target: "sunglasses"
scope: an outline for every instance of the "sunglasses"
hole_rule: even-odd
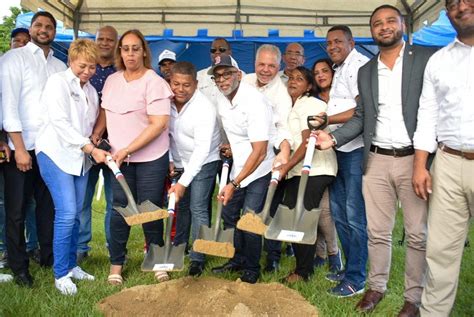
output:
[[[218,73],[214,74],[211,78],[212,80],[216,82],[219,81],[220,78],[223,78],[223,80],[227,80],[234,74],[238,72],[236,71],[224,71],[224,72],[220,74]]]
[[[225,53],[227,50],[227,48],[221,47],[217,48],[219,49],[215,48],[211,48],[210,51],[210,53],[214,54],[215,53],[218,51],[221,53]]]

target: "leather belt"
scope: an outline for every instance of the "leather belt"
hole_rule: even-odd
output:
[[[474,160],[474,152],[465,152],[453,149],[449,147],[442,143],[438,143],[438,148],[447,153],[454,155],[459,156],[465,159],[470,160]]]
[[[402,148],[385,149],[371,144],[370,151],[378,154],[391,156],[396,157],[402,157],[410,155],[413,155],[415,151],[413,147],[414,146],[410,146]]]

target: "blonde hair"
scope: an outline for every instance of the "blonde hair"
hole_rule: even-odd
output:
[[[143,63],[144,67],[148,69],[152,69],[151,52],[143,34],[139,30],[135,29],[132,29],[125,32],[120,38],[118,44],[116,48],[115,61],[115,66],[117,70],[125,70],[125,65],[122,58],[121,53],[121,48],[123,40],[127,35],[132,34],[139,38],[142,45],[144,54],[143,57]]]
[[[84,58],[88,61],[96,63],[98,61],[99,55],[96,43],[89,39],[77,39],[72,42],[69,48],[68,53],[68,57],[69,63],[75,60],[80,57]]]

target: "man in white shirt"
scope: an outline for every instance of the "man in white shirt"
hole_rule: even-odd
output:
[[[32,287],[33,281],[28,269],[28,258],[25,247],[24,226],[25,209],[24,199],[30,195],[35,194],[38,236],[40,247],[40,264],[44,266],[51,266],[53,262],[52,247],[54,208],[50,194],[40,175],[34,152],[35,137],[39,127],[41,112],[39,101],[43,87],[50,75],[66,69],[66,65],[53,56],[53,52],[50,47],[55,35],[56,21],[50,13],[42,11],[35,14],[31,21],[30,33],[31,41],[24,47],[9,51],[3,58],[0,70],[0,77],[2,90],[3,126],[9,137],[9,146],[13,149],[10,161],[5,167],[5,203],[7,219],[7,248],[9,256],[9,265],[14,274],[15,280],[21,286]]]
[[[330,208],[346,261],[346,270],[336,273],[327,274],[328,279],[339,284],[329,293],[342,293],[336,296],[345,296],[362,292],[365,286],[367,254],[367,241],[366,220],[364,200],[362,194],[362,172],[363,146],[362,137],[360,135],[354,140],[336,150],[338,166],[338,173],[335,180],[330,186]],[[352,117],[358,96],[357,77],[359,68],[367,62],[368,58],[356,51],[351,31],[347,26],[340,25],[330,28],[326,38],[327,52],[334,64],[335,73],[333,78],[328,106],[328,110],[330,129],[335,130]],[[343,288],[353,292],[335,292]]]
[[[229,56],[221,56],[215,59],[215,65],[209,70],[222,94],[218,98],[217,109],[232,150],[233,158],[233,164],[230,174],[230,181],[219,194],[219,199],[223,200],[223,216],[225,228],[235,228],[236,224],[240,217],[241,211],[248,209],[254,210],[258,213],[262,210],[271,174],[272,164],[274,157],[271,141],[276,132],[272,116],[272,107],[266,98],[253,87],[241,81],[242,75],[239,69],[234,67]],[[260,274],[261,236],[235,229],[234,241],[236,249],[236,255],[231,260],[222,266],[211,269],[215,273],[220,273],[243,270],[242,281],[250,283],[256,283]]]
[[[403,207],[403,217],[407,241],[407,251],[405,269],[405,303],[400,312],[400,316],[416,316],[418,312],[426,269],[425,252],[427,204],[415,195],[411,185],[414,154],[412,143],[416,122],[422,85],[421,75],[424,71],[427,61],[435,50],[407,44],[403,41],[404,21],[402,14],[397,8],[390,5],[382,5],[373,11],[370,24],[373,39],[379,46],[380,54],[361,67],[358,78],[360,97],[354,116],[332,134],[339,147],[363,132],[364,146],[364,168],[363,190],[367,214],[368,245],[370,266],[368,281],[369,289],[357,305],[358,311],[371,312],[383,297],[389,280],[392,238],[392,230],[396,219],[398,199]],[[321,134],[320,143],[324,139]]]
[[[191,237],[193,242],[196,238],[201,225],[208,226],[210,213],[208,201],[212,198],[220,157],[219,156],[220,134],[217,119],[216,109],[210,102],[197,88],[196,71],[192,63],[186,62],[177,62],[171,69],[170,86],[174,94],[174,98],[171,105],[170,126],[170,173],[176,168],[184,168],[184,172],[176,184],[171,186],[169,193],[175,193],[178,207],[175,244],[188,243],[188,241],[180,241],[181,237],[187,237],[188,223],[191,222]],[[205,255],[190,250],[190,264],[189,275],[198,276],[202,274],[205,262]]]
[[[304,49],[302,45],[296,42],[287,45],[285,52],[283,56],[283,60],[285,64],[285,68],[277,73],[284,84],[287,85],[290,73],[297,67],[303,65],[305,61],[304,54]]]
[[[277,138],[272,141],[276,149],[280,150],[274,162],[274,166],[287,163],[290,155],[290,144],[288,140],[292,140],[288,127],[288,118],[292,105],[292,101],[286,86],[278,75],[281,61],[281,53],[278,47],[268,44],[264,44],[259,47],[256,53],[255,68],[255,73],[244,75],[243,81],[253,86],[266,97],[268,98],[272,105],[273,109],[273,117],[277,131]],[[265,271],[278,271],[281,254],[281,242],[273,240],[265,240],[265,249],[267,256]],[[269,214],[273,217],[278,205],[282,201],[285,188],[285,181],[282,180],[277,187]]]
[[[457,33],[456,39],[450,44],[433,55],[426,66],[418,116],[418,124],[414,138],[415,158],[413,177],[414,189],[419,197],[429,201],[428,232],[426,255],[428,269],[425,288],[423,292],[420,312],[422,316],[449,316],[455,300],[461,262],[465,240],[469,231],[470,220],[474,215],[474,109],[473,105],[474,95],[474,2],[466,0],[446,0],[446,6],[448,17]],[[436,156],[430,171],[425,168],[429,153],[436,151]]]

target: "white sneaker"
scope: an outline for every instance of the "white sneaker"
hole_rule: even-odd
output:
[[[58,279],[55,279],[55,285],[58,290],[64,295],[73,295],[77,293],[77,289],[76,285],[72,282],[71,277],[71,273],[68,274]]]
[[[0,273],[0,283],[5,282],[9,282],[13,280],[13,276],[9,274],[4,274]]]
[[[95,280],[95,277],[92,275],[84,271],[78,266],[76,266],[70,271],[71,277],[77,280]]]

